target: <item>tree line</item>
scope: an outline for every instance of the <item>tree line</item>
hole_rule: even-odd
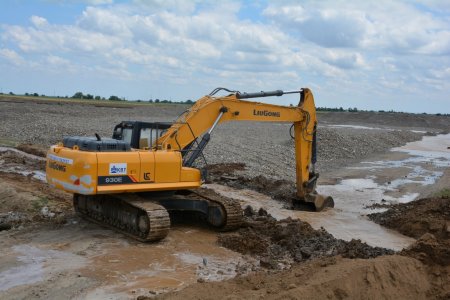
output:
[[[165,99],[161,99],[155,98],[157,99],[141,100],[127,100],[124,98],[119,97],[115,95],[112,95],[108,98],[102,97],[98,95],[93,95],[89,93],[85,94],[81,92],[76,92],[73,96],[69,97],[70,96],[46,96],[45,94],[31,93],[26,93],[22,95],[18,95],[19,96],[42,97],[58,98],[75,99],[98,100],[120,101],[124,101],[145,102],[152,103],[185,104],[192,104],[196,102],[189,99],[184,101],[174,101]],[[16,95],[12,92],[8,92],[9,95]],[[4,95],[1,92],[0,95]]]

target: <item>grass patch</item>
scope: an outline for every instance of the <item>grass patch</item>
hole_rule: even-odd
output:
[[[0,94],[0,102],[14,102],[18,103],[33,102],[43,104],[52,104],[56,105],[73,104],[83,104],[104,107],[132,108],[138,106],[149,106],[166,107],[170,107],[176,105],[182,105],[188,107],[192,104],[176,103],[150,103],[147,101],[140,101],[142,102],[124,100],[118,101],[105,100],[85,99],[59,97],[39,96],[40,97],[19,95]]]
[[[35,211],[40,211],[43,207],[48,206],[49,200],[47,197],[41,197],[43,196],[39,197],[36,200],[32,201],[32,206]]]
[[[446,198],[450,198],[450,190],[449,188],[445,188],[440,191],[435,193],[435,194],[432,195],[435,197]]]
[[[12,140],[14,139],[4,138],[0,137],[0,146],[5,147],[15,147],[19,144],[18,141]]]

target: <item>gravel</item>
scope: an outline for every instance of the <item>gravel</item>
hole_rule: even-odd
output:
[[[147,105],[132,107],[99,107],[87,104],[67,103],[50,103],[28,102],[24,103],[0,102],[0,123],[2,127],[1,139],[14,140],[21,143],[37,144],[47,146],[61,141],[64,136],[77,135],[92,136],[96,133],[110,137],[114,126],[122,120],[161,121],[172,121],[188,107],[183,105]],[[425,131],[439,131],[450,127],[450,117],[427,116],[422,115],[378,113],[320,113],[319,117],[318,142],[318,161],[316,169],[320,172],[325,172],[348,164],[354,161],[365,159],[389,149],[421,138]],[[294,145],[289,133],[290,124],[246,122],[234,122],[221,125],[214,130],[210,143],[206,148],[205,155],[208,163],[228,163],[241,162],[246,164],[246,170],[242,173],[250,178],[259,175],[274,179],[295,180],[295,166]],[[357,124],[375,127],[378,129],[361,129],[331,126],[331,124]],[[402,122],[402,118],[408,121],[408,127],[403,127],[406,123]],[[414,132],[410,129],[423,130],[423,132]]]

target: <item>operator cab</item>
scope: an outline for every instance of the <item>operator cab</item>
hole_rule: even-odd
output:
[[[112,138],[117,140],[121,140],[129,144],[131,148],[138,149],[151,149],[158,145],[154,145],[155,141],[169,128],[170,128],[172,124],[168,122],[152,122],[130,121],[123,121],[114,127],[114,130]]]

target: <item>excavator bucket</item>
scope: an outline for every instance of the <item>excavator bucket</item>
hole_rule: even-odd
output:
[[[314,204],[315,208],[316,211],[319,212],[328,207],[333,208],[334,206],[334,201],[332,197],[330,196],[325,196],[318,194],[314,194],[316,195],[311,195],[313,199],[312,203]]]
[[[304,198],[294,200],[294,209],[304,210],[309,211],[314,211],[319,212],[323,210],[328,207],[333,209],[334,205],[334,201],[332,197],[319,194],[316,192],[312,192],[314,193],[309,194]]]

